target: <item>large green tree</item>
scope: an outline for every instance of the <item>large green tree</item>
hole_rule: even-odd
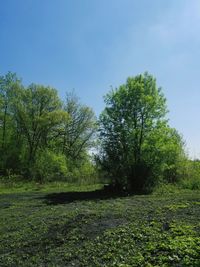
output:
[[[67,117],[67,113],[61,109],[61,102],[57,94],[56,90],[52,88],[39,85],[32,84],[27,88],[18,88],[15,93],[17,96],[16,100],[13,105],[14,115],[17,124],[20,129],[26,143],[27,147],[27,154],[26,156],[30,166],[34,162],[37,152],[39,148],[46,148],[48,144],[48,138],[51,133],[52,129],[58,126]]]
[[[145,72],[144,74],[128,78],[126,84],[122,85],[117,89],[113,90],[106,95],[105,99],[106,107],[100,116],[99,122],[100,140],[100,147],[99,161],[104,170],[110,175],[114,183],[128,187],[135,191],[142,191],[153,185],[156,179],[155,175],[159,175],[165,171],[160,167],[164,165],[166,154],[169,153],[168,157],[172,157],[170,150],[165,148],[160,149],[159,144],[163,144],[164,140],[170,141],[170,137],[174,137],[173,141],[177,144],[175,136],[172,132],[167,124],[165,116],[167,112],[166,104],[166,100],[160,88],[157,87],[155,78]],[[160,162],[159,156],[162,156],[162,162]]]
[[[4,76],[0,76],[0,175],[15,174],[19,174],[25,177],[34,178],[43,181],[47,178],[60,177],[64,176],[67,177],[66,170],[73,176],[74,169],[76,169],[76,173],[80,174],[79,170],[87,169],[92,166],[88,152],[93,144],[96,127],[96,119],[92,109],[80,103],[74,93],[68,93],[65,102],[62,102],[58,96],[57,90],[48,86],[32,84],[25,88],[15,74],[9,72]]]

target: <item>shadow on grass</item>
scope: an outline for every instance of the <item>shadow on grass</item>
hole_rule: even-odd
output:
[[[93,191],[79,192],[69,192],[53,193],[45,195],[45,197],[44,198],[47,205],[53,205],[69,203],[76,201],[91,200],[102,200],[115,198],[120,197],[124,197],[128,195],[124,192],[115,192],[107,190],[104,188],[102,189],[97,190]]]

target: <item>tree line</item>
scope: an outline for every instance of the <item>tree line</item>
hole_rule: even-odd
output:
[[[10,172],[21,175],[27,178],[41,181],[44,179],[53,179],[65,176],[75,170],[83,169],[85,163],[89,169],[91,166],[88,151],[93,144],[96,127],[96,119],[94,113],[91,108],[81,104],[76,96],[73,92],[66,94],[66,99],[63,101],[59,98],[57,90],[48,86],[32,84],[27,87],[23,86],[21,80],[17,78],[16,74],[10,73],[0,77],[0,171],[2,175],[6,175]]]
[[[65,99],[61,100],[58,95],[58,91],[52,87],[34,84],[25,87],[15,73],[8,73],[0,78],[0,175],[5,177],[14,174],[29,179],[33,179],[37,181],[52,181],[56,179],[71,180],[78,178],[86,179],[90,176],[98,176],[108,179],[113,186],[117,188],[140,192],[148,191],[161,181],[175,183],[184,176],[185,164],[188,160],[182,137],[176,129],[170,127],[167,117],[167,105],[162,89],[157,86],[156,79],[147,72],[127,79],[126,83],[110,91],[104,98],[106,107],[97,120],[92,109],[81,103],[74,92],[68,92]],[[91,149],[95,149],[95,155],[91,155]]]

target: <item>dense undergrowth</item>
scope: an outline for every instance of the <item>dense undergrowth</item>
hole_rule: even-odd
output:
[[[30,187],[26,193],[26,188],[18,188],[18,192],[4,191],[0,196],[1,219],[0,224],[0,266],[88,266],[115,266],[119,267],[138,266],[200,266],[200,196],[199,191],[182,190],[171,186],[171,190],[160,186],[151,196],[135,195],[122,197],[109,195],[100,189],[100,185],[82,186],[71,186],[59,183],[52,185],[44,185],[39,188]]]

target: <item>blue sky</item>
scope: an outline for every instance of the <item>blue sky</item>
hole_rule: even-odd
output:
[[[178,129],[186,141],[188,150],[192,157],[200,157],[200,65],[200,0],[194,0],[114,0],[1,0],[0,13],[0,74],[2,75],[9,71],[16,72],[22,78],[25,86],[33,82],[46,85],[50,85],[58,89],[60,96],[64,97],[66,91],[74,89],[82,102],[92,107],[97,115],[104,109],[103,96],[110,90],[110,86],[116,87],[125,82],[127,77],[148,71],[156,77],[158,85],[162,87],[168,102],[170,125]]]

